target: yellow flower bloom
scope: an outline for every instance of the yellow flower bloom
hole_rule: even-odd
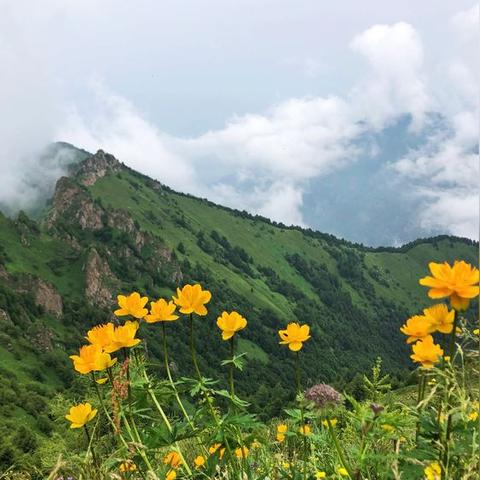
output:
[[[86,337],[89,343],[95,345],[99,345],[102,349],[111,343],[113,336],[114,330],[114,326],[112,322],[105,324],[96,326],[89,330]]]
[[[139,344],[141,340],[137,338],[135,338],[139,325],[137,321],[126,321],[124,325],[115,327],[114,332],[111,343],[105,347],[105,351],[111,353],[117,351],[122,348],[129,348]]]
[[[112,359],[108,353],[102,351],[102,348],[98,345],[85,345],[80,348],[79,355],[71,355],[70,358],[73,362],[76,371],[82,374],[87,374],[93,371],[101,371],[114,365],[117,359]]]
[[[307,324],[301,325],[298,323],[289,323],[286,329],[278,331],[281,340],[280,344],[287,344],[290,350],[295,351],[299,351],[303,346],[303,342],[307,341],[311,337],[309,333],[310,333],[310,328]]]
[[[429,318],[425,316],[419,315],[415,315],[408,319],[404,325],[399,329],[402,333],[408,336],[406,341],[408,344],[416,341],[427,336],[435,330],[435,328]]]
[[[245,458],[247,457],[249,453],[249,449],[247,447],[243,446],[244,447],[240,447],[235,450],[235,456],[238,458]]]
[[[279,424],[277,427],[277,433],[286,433],[288,429],[288,426],[285,424]]]
[[[205,304],[211,300],[211,293],[207,290],[202,290],[202,285],[197,284],[193,285],[186,285],[181,289],[177,288],[177,297],[172,297],[175,304],[180,307],[180,312],[184,314],[196,313],[197,315],[204,316],[208,314]]]
[[[119,468],[120,472],[133,472],[137,470],[137,466],[136,465],[133,461],[129,460],[126,461],[120,464]]]
[[[433,462],[428,465],[424,470],[425,478],[425,480],[441,480],[441,468],[438,462]]]
[[[349,476],[348,471],[343,467],[337,467],[337,469],[336,470],[339,475],[344,476]]]
[[[423,310],[425,316],[428,320],[432,327],[432,331],[437,331],[446,334],[451,333],[453,326],[454,319],[455,313],[453,309],[449,311],[447,305],[443,304],[438,304],[431,307],[427,308]]]
[[[194,462],[195,467],[198,469],[203,467],[206,461],[204,457],[201,455],[197,455],[199,456],[195,457]]]
[[[317,471],[315,474],[315,478],[318,479],[326,478],[326,472],[324,471]]]
[[[222,459],[224,455],[225,451],[225,447],[221,448],[221,444],[220,443],[216,443],[209,448],[209,453],[212,455],[219,451],[219,458]]]
[[[336,418],[333,418],[328,421],[327,419],[323,420],[322,423],[323,426],[328,428],[328,424],[330,421],[330,423],[332,427],[336,427],[337,423],[338,422]]]
[[[469,421],[476,421],[479,415],[478,411],[474,411],[470,413],[468,417]]]
[[[121,307],[113,312],[116,316],[120,316],[131,315],[137,319],[141,319],[145,317],[148,313],[148,311],[145,307],[148,301],[148,297],[141,297],[138,292],[132,292],[129,296],[119,295],[117,296],[118,304]]]
[[[308,425],[304,425],[299,428],[299,433],[302,435],[308,436],[311,435],[311,427]]]
[[[284,467],[282,468],[289,469],[290,467],[290,463],[286,462],[283,462],[282,466]]]
[[[220,443],[216,443],[209,447],[209,451],[210,455],[213,455],[221,446],[221,444]]]
[[[474,329],[472,333],[475,335],[480,335],[480,329],[478,328],[476,329]]]
[[[168,302],[164,299],[160,299],[156,302],[151,302],[151,309],[149,314],[145,316],[145,321],[148,323],[153,323],[165,321],[172,321],[176,320],[180,317],[174,314],[176,306],[172,300]]]
[[[168,465],[173,468],[178,468],[178,467],[182,462],[181,458],[178,452],[174,451],[170,451],[165,456],[163,460],[164,465]]]
[[[424,286],[430,287],[428,294],[430,298],[439,298],[450,297],[450,301],[453,308],[457,310],[467,310],[470,299],[477,297],[479,294],[479,270],[463,261],[455,261],[453,267],[445,261],[443,264],[433,262],[429,263],[429,268],[432,275],[420,279],[419,283]]]
[[[423,368],[432,368],[434,364],[438,362],[440,357],[443,355],[443,350],[439,345],[435,344],[431,335],[430,335],[414,344],[412,348],[414,353],[410,356],[413,361],[421,363]]]
[[[276,436],[276,440],[280,443],[284,442],[285,440],[285,434],[279,433],[277,433]]]
[[[177,476],[177,474],[175,470],[169,470],[166,475],[165,480],[175,480]]]
[[[395,427],[391,425],[387,424],[382,424],[381,427],[384,430],[388,433],[393,433],[395,431]]]
[[[71,422],[70,428],[74,429],[83,427],[87,423],[95,417],[97,413],[97,409],[92,409],[91,403],[85,402],[71,407],[68,414],[64,417]]]
[[[444,361],[448,363],[449,362],[450,362],[451,357],[446,355],[445,357],[444,355]]]
[[[247,320],[235,311],[228,313],[225,310],[217,319],[217,325],[222,331],[222,340],[228,340],[233,337],[235,333],[243,329],[247,326]]]

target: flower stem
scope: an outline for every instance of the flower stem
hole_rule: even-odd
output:
[[[231,395],[232,397],[235,395],[234,384],[234,365],[233,363],[235,351],[234,344],[234,338],[233,336],[230,340],[230,351],[231,361],[229,373],[229,378]]]
[[[199,368],[196,356],[194,337],[193,320],[193,316],[191,313],[189,317],[190,333],[190,348],[192,359],[196,373],[200,383],[203,383],[203,379],[200,371]]]
[[[456,337],[456,332],[458,320],[458,312],[455,310],[453,325],[451,335],[450,333],[449,348],[449,355],[450,357],[449,362],[452,369],[454,368],[455,341]],[[452,423],[452,414],[449,410],[447,417],[447,424],[445,437],[444,454],[443,463],[445,467],[448,464],[449,450],[449,443],[451,435]],[[447,376],[446,384],[447,396],[447,407],[450,411],[450,406],[451,401],[449,389],[450,389],[450,383]]]
[[[342,465],[347,471],[350,478],[353,478],[352,471],[350,467],[347,463],[342,449],[341,448],[337,437],[332,424],[329,418],[325,419],[327,420],[328,429],[334,443],[335,448],[339,457],[340,461]]]
[[[200,385],[203,385],[203,378],[200,371],[197,361],[195,347],[194,336],[193,319],[193,315],[191,312],[189,316],[190,334],[190,348],[192,359],[194,366]],[[207,392],[203,390],[204,397],[217,428],[220,429],[220,422],[214,408],[213,407],[211,399]],[[225,437],[225,446],[229,456],[233,461],[234,459],[231,448],[227,439]],[[236,473],[236,468],[235,463],[233,463],[235,472]]]
[[[307,479],[307,472],[306,468],[307,464],[307,436],[305,431],[306,427],[304,419],[304,410],[303,403],[300,399],[301,424],[302,423],[301,429],[303,437],[303,470],[302,468],[303,475],[303,479]],[[300,375],[300,362],[299,351],[296,352],[295,368],[296,384],[297,396],[299,396],[301,392]]]
[[[84,430],[87,438],[88,444],[88,450],[86,451],[90,450],[94,464],[97,469],[99,469],[99,465],[98,460],[96,456],[94,448],[92,444],[92,439],[87,426],[85,423],[84,428]]]
[[[162,322],[162,331],[163,341],[164,359],[165,367],[168,379],[172,388],[178,405],[187,421],[193,430],[194,426],[180,398],[176,387],[172,377],[169,365],[168,353],[167,342],[166,329],[165,322]]]

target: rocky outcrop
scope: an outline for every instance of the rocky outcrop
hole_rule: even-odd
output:
[[[116,172],[120,170],[121,166],[120,162],[112,155],[106,153],[102,150],[98,150],[96,154],[86,159],[80,163],[75,173],[81,184],[88,186],[92,185],[100,178],[104,177],[109,172]]]
[[[45,311],[58,317],[63,316],[63,302],[61,296],[53,285],[43,279],[35,278],[32,284],[32,291],[34,298],[36,304],[44,308]]]
[[[88,302],[92,305],[103,307],[111,307],[113,300],[113,295],[112,291],[117,283],[118,283],[111,271],[107,262],[100,256],[95,248],[91,248],[88,254],[84,269],[85,271],[85,282],[86,280],[85,295]]]
[[[60,220],[70,224],[74,223],[78,225],[83,229],[97,230],[103,228],[103,219],[102,221],[103,210],[100,206],[96,204],[87,191],[86,191],[71,179],[67,177],[62,177],[57,183],[51,209],[49,214],[45,222],[47,228],[51,230],[55,225]]]

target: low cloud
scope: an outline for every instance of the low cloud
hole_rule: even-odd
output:
[[[478,204],[475,200],[478,174],[478,124],[476,46],[478,23],[478,5],[454,15],[447,26],[451,40],[448,51],[440,60],[431,58],[418,31],[407,22],[374,25],[350,39],[349,50],[362,67],[353,86],[343,94],[301,96],[278,101],[262,111],[231,116],[224,125],[198,135],[188,137],[169,134],[151,119],[151,113],[116,91],[102,73],[92,71],[94,80],[90,82],[87,96],[79,101],[63,88],[61,71],[49,55],[50,45],[38,45],[31,39],[40,38],[45,27],[69,25],[64,16],[86,19],[95,18],[96,3],[88,0],[80,7],[72,7],[74,2],[48,1],[48,8],[40,12],[41,24],[30,21],[18,31],[14,28],[28,12],[27,2],[19,2],[20,7],[3,9],[5,14],[0,22],[0,62],[6,67],[0,83],[0,102],[2,106],[0,168],[3,186],[0,190],[0,203],[15,211],[33,204],[38,192],[47,193],[55,178],[64,171],[63,166],[46,168],[39,166],[37,152],[51,140],[64,140],[91,151],[101,148],[112,153],[131,167],[158,179],[177,190],[188,192],[232,207],[248,210],[288,224],[306,225],[304,198],[321,198],[321,192],[311,192],[313,181],[340,172],[345,176],[345,195],[354,182],[351,176],[363,158],[382,154],[374,136],[409,116],[411,135],[419,140],[413,149],[397,158],[389,158],[388,170],[395,185],[410,184],[409,194],[418,204],[409,217],[418,222],[418,234],[441,231],[477,238],[478,234]],[[294,62],[302,77],[317,81],[327,67],[314,55]],[[358,212],[363,205],[352,205],[351,214],[365,216],[365,229],[369,228],[370,212]],[[102,8],[113,8],[113,1]],[[83,76],[78,82],[84,90]]]

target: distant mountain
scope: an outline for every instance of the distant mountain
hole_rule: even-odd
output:
[[[248,319],[248,327],[240,334],[239,349],[247,353],[247,363],[237,388],[251,401],[253,409],[266,415],[277,415],[292,394],[293,365],[288,350],[279,346],[277,330],[293,319],[311,324],[313,339],[306,344],[303,358],[306,384],[327,381],[343,387],[361,370],[365,370],[377,356],[382,356],[386,368],[401,378],[410,366],[399,328],[405,318],[427,304],[424,288],[418,286],[418,278],[427,272],[427,262],[460,259],[475,263],[479,246],[470,240],[444,236],[414,242],[401,248],[370,249],[314,231],[291,228],[173,191],[156,181],[133,171],[102,150],[93,155],[64,145],[72,154],[65,167],[69,174],[57,180],[52,199],[34,220],[22,212],[14,219],[0,214],[0,374],[2,383],[1,419],[15,434],[17,417],[37,430],[39,435],[49,435],[46,400],[55,391],[79,392],[85,385],[73,376],[68,356],[77,349],[87,328],[112,318],[116,294],[136,290],[154,299],[171,296],[176,286],[197,281],[213,292],[208,316],[197,321],[201,369],[205,374],[217,377],[229,347],[221,340],[214,321],[221,311],[236,309]],[[190,371],[186,322],[181,320],[169,326],[172,357],[181,375]],[[162,359],[158,328],[142,326],[140,335],[146,340],[151,361]]]

